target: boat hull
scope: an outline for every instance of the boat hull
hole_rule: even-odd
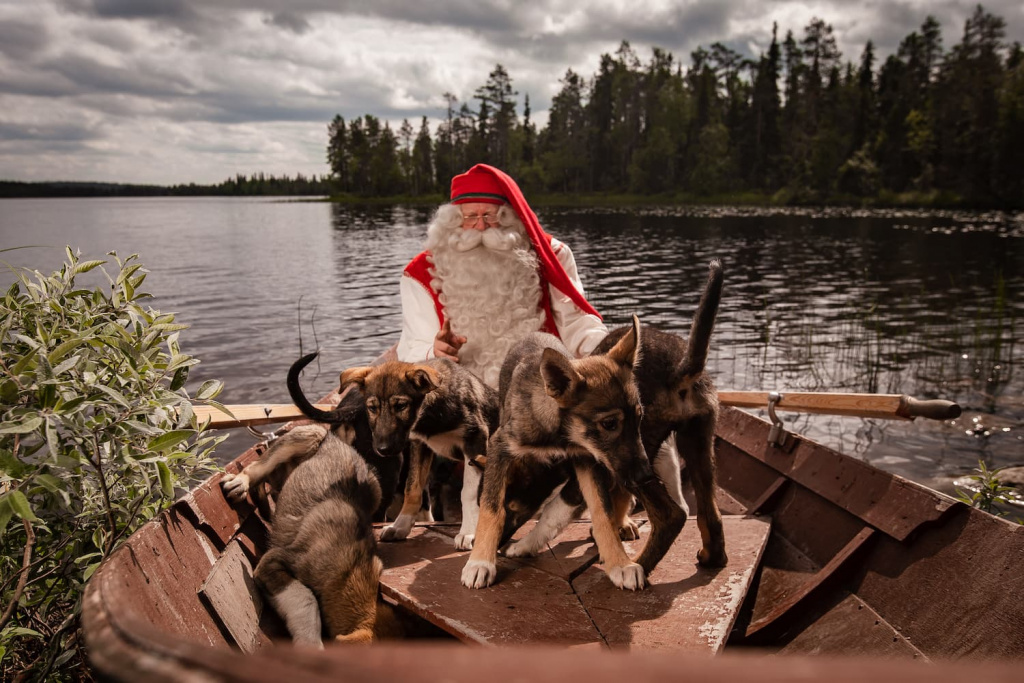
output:
[[[771,529],[746,593],[716,658],[679,651],[622,653],[597,642],[600,652],[583,655],[568,647],[553,649],[527,639],[528,657],[502,648],[481,649],[439,640],[379,644],[369,648],[333,647],[321,652],[293,648],[278,638],[283,635],[270,610],[260,610],[258,593],[247,578],[265,543],[266,525],[259,512],[246,504],[232,507],[221,495],[218,473],[141,529],[105,561],[88,584],[83,604],[83,624],[92,665],[105,677],[121,680],[179,680],[202,673],[215,679],[257,681],[299,674],[314,680],[355,675],[415,680],[443,670],[451,681],[491,676],[547,679],[567,670],[602,681],[625,675],[655,678],[685,670],[713,680],[762,680],[818,673],[842,680],[878,678],[949,680],[961,668],[920,668],[916,661],[969,659],[972,677],[982,670],[994,681],[1018,671],[1024,648],[1024,529],[795,435],[783,450],[768,444],[769,423],[737,409],[723,408],[716,439],[720,506],[725,514],[770,520]],[[260,454],[254,447],[226,468],[235,472]],[[861,659],[850,669],[848,657],[882,657],[885,663]],[[790,655],[779,658],[750,657],[766,652]],[[653,593],[624,596],[648,600]]]

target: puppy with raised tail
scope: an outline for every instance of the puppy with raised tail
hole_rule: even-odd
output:
[[[558,339],[545,333],[533,333],[514,346],[502,366],[499,388],[501,426],[489,441],[474,548],[462,573],[462,583],[469,588],[483,588],[495,582],[497,550],[508,536],[508,489],[518,480],[529,480],[538,470],[558,472],[568,462],[592,516],[594,536],[608,577],[616,587],[633,590],[643,589],[647,577],[684,525],[685,513],[670,498],[658,519],[652,517],[653,535],[636,561],[630,559],[623,548],[614,519],[630,491],[643,495],[653,484],[660,487],[644,451],[640,435],[642,406],[632,372],[639,359],[640,323],[634,315],[632,329],[604,354],[574,360]]]
[[[709,264],[707,280],[687,338],[645,326],[633,372],[645,411],[641,431],[642,440],[662,487],[650,486],[641,498],[650,519],[671,507],[665,501],[666,495],[685,510],[681,487],[679,454],[683,456],[694,493],[697,521],[703,544],[697,559],[702,566],[721,567],[728,562],[721,516],[716,499],[714,437],[719,407],[717,393],[706,366],[711,337],[722,295],[724,275],[721,261],[715,260]],[[511,526],[515,528],[541,508],[541,520],[526,537],[510,545],[505,552],[510,557],[531,556],[540,551],[578,514],[583,505],[575,481],[570,481],[550,496],[544,497],[559,482],[558,473],[550,473],[541,481],[531,482],[529,489],[520,485],[512,495],[516,520]],[[632,333],[631,327],[625,326],[612,331],[595,349],[596,353],[607,352]],[[624,539],[637,538],[635,527],[629,519],[627,505],[617,509],[616,522]]]

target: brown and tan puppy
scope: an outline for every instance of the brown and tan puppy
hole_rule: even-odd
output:
[[[398,455],[410,444],[409,464],[402,509],[396,520],[382,531],[381,541],[401,540],[407,537],[421,508],[422,496],[435,454],[465,462],[462,492],[462,524],[455,541],[455,548],[468,550],[473,546],[478,507],[477,500],[481,475],[481,462],[486,452],[487,440],[497,426],[498,418],[497,392],[469,371],[453,361],[441,358],[414,364],[400,361],[390,361],[379,365],[347,369],[341,375],[341,390],[356,384],[364,400],[374,450],[382,456]],[[305,414],[316,419],[330,419],[331,414],[302,407]]]
[[[565,460],[569,462],[592,518],[594,535],[608,576],[617,587],[635,590],[645,587],[645,576],[664,554],[653,556],[650,541],[635,563],[625,554],[614,519],[629,490],[644,491],[654,485],[662,488],[655,478],[640,440],[641,402],[633,377],[640,339],[640,322],[634,315],[633,326],[607,353],[574,360],[556,337],[538,332],[529,336],[513,347],[503,365],[500,380],[501,426],[489,442],[474,549],[462,573],[462,583],[471,588],[483,588],[495,582],[497,550],[506,537],[510,487],[539,473],[563,473]],[[654,526],[659,546],[667,549],[685,522],[685,513],[669,499]]]
[[[634,374],[644,408],[641,433],[645,451],[652,456],[652,466],[664,488],[648,487],[644,504],[649,516],[659,515],[666,495],[685,509],[681,491],[679,453],[683,456],[694,491],[697,520],[702,539],[697,561],[703,566],[720,567],[727,563],[721,516],[715,497],[715,467],[713,441],[719,406],[713,382],[705,371],[710,340],[723,288],[723,268],[716,259],[709,266],[709,274],[687,339],[645,325]],[[542,507],[540,520],[527,536],[510,545],[504,552],[510,557],[533,556],[579,515],[582,506],[576,483],[571,480],[546,499],[543,494],[559,483],[557,473],[551,473],[546,480],[532,484],[531,492],[518,487],[513,495],[517,520],[506,533],[520,525]],[[627,518],[631,500],[617,510],[616,522],[624,539],[637,538],[634,524]],[[615,330],[595,348],[595,353],[606,352],[632,332],[627,325]],[[673,435],[677,451],[670,442]]]
[[[283,618],[295,643],[322,648],[321,633],[338,642],[363,642],[400,635],[401,628],[390,606],[378,596],[379,578],[384,565],[377,555],[371,515],[381,502],[380,484],[363,459],[345,439],[352,439],[351,430],[340,429],[330,430],[321,425],[304,425],[274,442],[270,450],[315,441],[314,432],[324,435],[312,455],[296,465],[278,495],[269,547],[254,571],[254,579]]]

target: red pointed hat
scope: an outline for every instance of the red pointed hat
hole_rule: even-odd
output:
[[[453,177],[451,184],[451,203],[456,204],[475,202],[498,204],[508,203],[525,226],[527,234],[537,255],[542,278],[568,297],[585,313],[594,315],[601,319],[600,315],[574,286],[551,247],[551,236],[544,232],[538,220],[515,181],[503,171],[485,164],[477,164],[464,173]]]

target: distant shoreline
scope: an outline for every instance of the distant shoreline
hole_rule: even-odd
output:
[[[326,179],[298,177],[294,178],[267,176],[260,174],[251,178],[241,175],[217,184],[202,185],[193,183],[169,186],[140,184],[79,181],[47,181],[33,182],[0,180],[0,198],[61,198],[116,197],[197,196],[299,196],[324,197],[330,194],[330,183]]]
[[[965,201],[951,193],[930,192],[882,193],[872,197],[837,195],[828,197],[796,196],[783,190],[773,194],[750,192],[726,193],[706,196],[678,193],[651,194],[583,193],[574,194],[527,192],[531,204],[535,206],[595,206],[688,205],[773,207],[798,206],[845,206],[861,208],[898,208],[1000,210],[1014,211],[1024,208],[1024,204],[1016,206],[984,205]],[[346,204],[410,204],[433,205],[443,202],[446,198],[439,194],[419,195],[366,196],[350,194],[331,194],[324,190],[324,182],[291,184],[287,187],[260,186],[246,187],[233,183],[222,183],[218,185],[199,185],[195,184],[168,186],[93,182],[28,182],[0,180],[0,199],[33,198],[193,197],[210,196],[225,196],[304,197],[310,200]]]

